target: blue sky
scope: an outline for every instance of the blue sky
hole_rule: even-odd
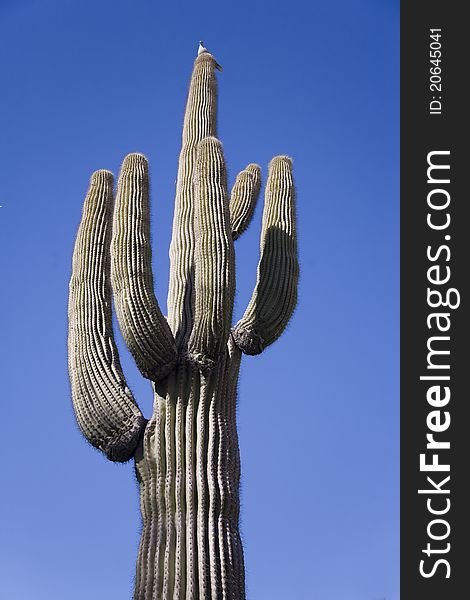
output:
[[[127,600],[131,594],[140,523],[137,489],[131,464],[113,466],[80,437],[71,407],[66,358],[67,297],[72,248],[91,171],[103,167],[117,173],[124,154],[137,150],[148,155],[151,170],[154,274],[161,307],[165,307],[174,189],[187,84],[200,38],[225,68],[219,79],[219,132],[228,162],[230,183],[249,161],[262,164],[264,179],[270,157],[281,152],[293,156],[297,191],[301,276],[298,307],[287,331],[264,355],[243,359],[239,389],[239,426],[242,466],[242,531],[246,556],[247,600],[398,600],[399,489],[398,376],[399,308],[399,7],[393,0],[259,2],[242,0],[232,3],[174,1],[172,5],[144,0],[0,0],[0,57],[2,78],[0,155],[2,168],[0,195],[0,309],[3,446],[0,510],[1,597],[11,600]],[[243,313],[255,283],[262,201],[249,230],[237,243],[237,290],[235,319]],[[127,380],[147,416],[151,410],[151,386],[140,377],[119,337],[119,347]]]

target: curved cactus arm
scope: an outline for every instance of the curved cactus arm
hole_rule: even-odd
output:
[[[196,58],[191,78],[183,126],[182,147],[179,160],[172,237],[170,248],[170,275],[168,299],[168,322],[175,337],[178,350],[184,353],[191,332],[194,307],[194,249],[195,245],[194,232],[194,191],[193,180],[198,142],[209,136],[216,136],[217,86],[215,71],[218,66],[213,56],[205,50]]]
[[[104,452],[111,461],[125,461],[131,458],[144,430],[145,420],[125,382],[114,340],[112,325],[109,251],[113,202],[113,175],[107,171],[97,171],[92,176],[89,190],[86,197],[73,255],[72,274],[69,290],[69,367],[73,404],[80,429],[91,444]]]
[[[266,188],[261,239],[261,253],[258,267],[256,287],[243,317],[237,324],[233,331],[234,339],[241,350],[247,354],[258,354],[279,337],[285,328],[294,310],[297,299],[297,286],[299,270],[297,251],[294,199],[295,193],[292,175],[292,164],[289,157],[279,156],[272,159]]]
[[[248,227],[253,216],[260,190],[261,184],[261,174],[260,167],[256,164],[249,164],[244,170],[239,173],[232,189],[230,203],[230,220],[233,240],[236,240]]]
[[[149,189],[148,165],[145,156],[136,153],[128,155],[124,160],[120,174],[114,214],[111,248],[111,276],[114,299],[119,324],[124,338],[143,376],[154,381],[165,377],[175,366],[177,357],[175,341],[166,320],[161,312],[154,294],[153,278],[151,262]]]
[[[230,227],[226,173],[222,144],[215,137],[209,137],[198,144],[198,149],[195,180],[196,194],[196,218],[195,222],[196,236],[195,267],[195,310],[193,330],[189,342],[188,352],[190,360],[198,366],[204,374],[213,367],[221,353],[224,352],[230,331],[235,288],[235,263],[233,243]]]

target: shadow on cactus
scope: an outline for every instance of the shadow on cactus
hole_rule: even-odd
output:
[[[170,252],[170,279],[167,318],[163,316],[155,297],[151,261],[148,165],[142,154],[128,154],[123,163],[114,201],[112,173],[103,170],[93,173],[75,245],[69,301],[69,369],[74,410],[81,430],[89,442],[113,461],[135,460],[143,525],[137,561],[134,600],[178,599],[183,600],[245,599],[243,551],[239,533],[239,493],[240,465],[236,421],[236,392],[241,353],[258,354],[281,335],[296,305],[298,270],[292,166],[290,159],[282,155],[271,160],[265,194],[257,283],[243,318],[232,328],[231,322],[235,289],[234,241],[248,228],[260,189],[260,168],[252,163],[238,175],[230,196],[227,189],[225,161],[222,146],[216,135],[217,88],[215,70],[219,67],[212,55],[201,46],[193,68],[184,120]],[[112,331],[112,295],[122,334],[142,375],[154,383],[154,408],[152,417],[146,421],[125,381]]]

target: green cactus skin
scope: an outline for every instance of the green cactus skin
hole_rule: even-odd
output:
[[[196,59],[191,79],[184,120],[182,142],[177,179],[172,239],[170,246],[170,272],[168,302],[168,322],[175,338],[178,349],[184,352],[191,334],[194,308],[194,255],[195,247],[194,216],[195,204],[194,173],[198,143],[207,137],[216,135],[217,85],[215,73],[216,61],[209,53],[204,52]]]
[[[73,258],[72,275],[69,288],[69,368],[74,408],[80,428],[91,444],[100,449],[112,460],[125,461],[131,458],[142,435],[145,421],[125,381],[113,335],[112,324],[109,247],[111,235],[111,223],[113,203],[113,175],[107,171],[97,171],[91,178],[89,190],[84,204],[82,220],[78,231]]]
[[[298,262],[295,224],[294,189],[291,160],[285,156],[279,156],[272,159],[270,164],[264,204],[260,250],[261,254],[257,275],[257,283],[250,302],[243,317],[236,326],[233,333],[236,343],[244,353],[252,355],[261,353],[264,348],[274,342],[283,332],[292,314],[297,301]]]
[[[240,463],[236,422],[236,393],[241,354],[257,354],[281,335],[296,305],[298,270],[292,163],[288,157],[278,156],[271,161],[265,195],[257,283],[244,317],[231,329],[235,284],[234,242],[249,226],[261,185],[260,167],[251,163],[238,176],[229,198],[223,149],[216,135],[217,85],[215,71],[219,66],[211,54],[203,49],[195,61],[187,100],[178,175],[170,259],[170,279],[167,320],[161,313],[154,292],[151,265],[148,164],[142,154],[130,154],[124,159],[114,205],[112,173],[99,170],[92,176],[75,245],[69,300],[69,369],[75,415],[85,438],[114,462],[133,459],[140,488],[140,505],[143,525],[137,561],[134,600],[245,600],[243,551],[239,531],[239,497]],[[151,380],[154,388],[154,412],[146,422],[125,382],[113,336],[111,306],[113,295],[121,332],[143,376]]]
[[[256,164],[250,164],[242,171],[238,175],[231,193],[230,206],[230,221],[233,241],[238,239],[242,233],[246,230],[253,216],[261,186],[261,172],[260,167]]]
[[[113,293],[117,315],[123,336],[143,376],[151,380],[156,380],[168,375],[175,365],[177,358],[176,346],[167,322],[161,312],[154,294],[151,261],[148,165],[145,156],[138,154],[133,154],[126,157],[123,163],[120,176],[114,212],[111,254],[111,276]]]
[[[193,330],[189,341],[188,356],[205,373],[210,371],[225,348],[230,331],[235,289],[235,258],[231,231],[224,157],[221,144],[215,137],[208,137],[198,143],[194,183],[196,204],[194,226],[196,240],[195,261],[195,306]]]

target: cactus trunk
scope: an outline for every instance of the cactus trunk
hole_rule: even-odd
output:
[[[180,365],[169,377],[155,386],[154,412],[135,457],[137,475],[140,486],[140,498],[143,526],[138,556],[134,600],[171,600],[225,599],[240,600],[244,598],[244,577],[243,552],[238,528],[240,463],[236,425],[236,385],[241,353],[231,341],[224,356],[212,372],[205,376],[192,364]]]

